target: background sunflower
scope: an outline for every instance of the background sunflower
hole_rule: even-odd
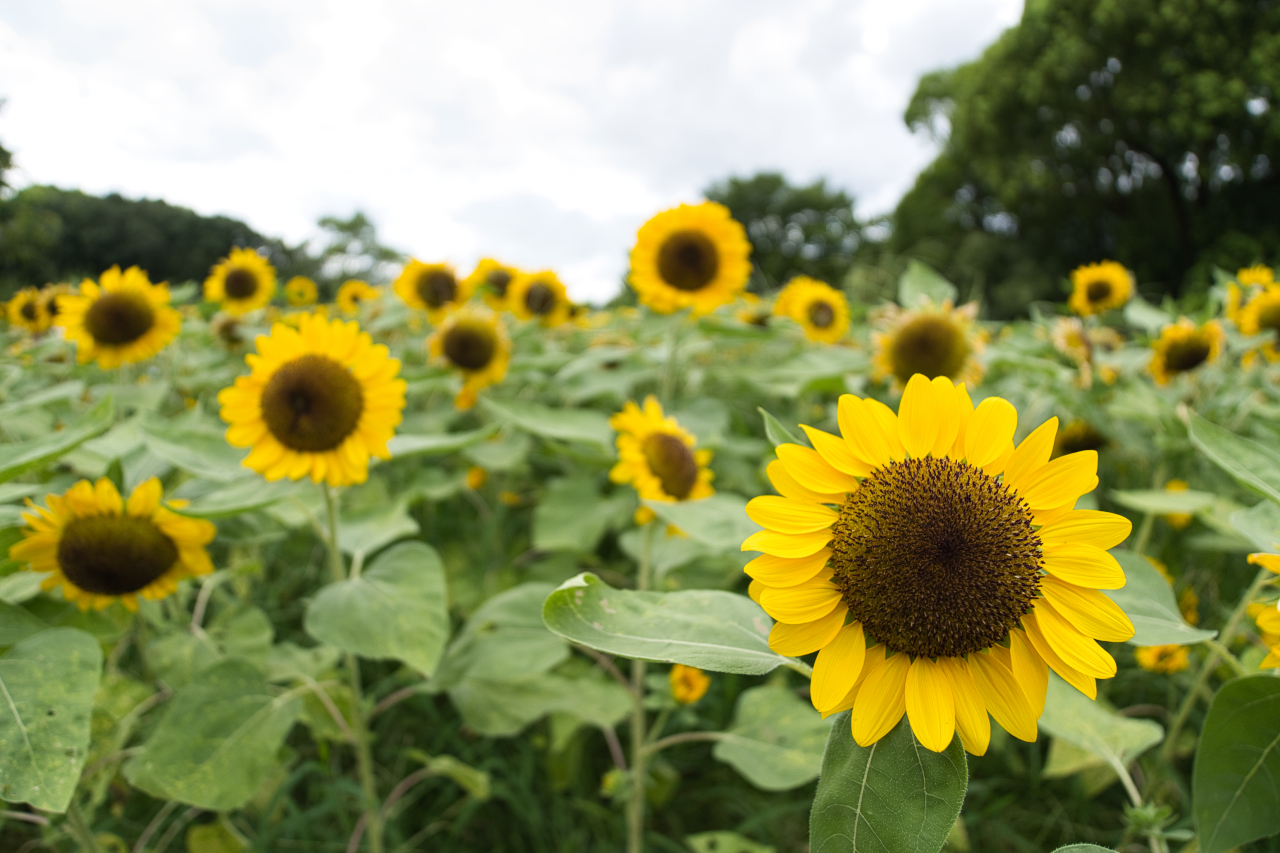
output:
[[[223,310],[234,315],[240,315],[267,305],[275,293],[276,285],[276,274],[273,266],[254,250],[245,248],[233,248],[227,257],[214,266],[204,284],[204,294],[207,301],[218,303]]]
[[[565,287],[552,270],[518,275],[509,285],[506,308],[522,320],[536,320],[545,327],[556,327],[569,319],[572,309]]]
[[[351,279],[346,281],[339,287],[335,301],[341,311],[348,316],[357,314],[364,303],[375,300],[380,296],[381,290],[362,280]]]
[[[1188,318],[1182,316],[1177,323],[1167,325],[1152,346],[1154,352],[1148,369],[1158,385],[1167,385],[1175,376],[1192,371],[1203,365],[1217,360],[1225,343],[1225,336],[1218,321],[1208,321],[1199,327]]]
[[[318,298],[318,289],[315,281],[303,276],[294,276],[286,284],[284,288],[285,297],[289,305],[295,307],[303,307],[315,304]]]
[[[453,266],[447,263],[425,264],[412,258],[392,285],[395,291],[410,307],[426,311],[432,324],[440,322],[448,310],[467,301],[472,293],[467,282],[459,282]]]
[[[629,400],[620,412],[611,417],[610,425],[618,434],[616,441],[619,459],[610,472],[610,479],[615,483],[632,485],[642,500],[669,502],[692,500],[711,496],[714,492],[711,482],[714,476],[708,466],[712,457],[711,450],[695,450],[696,438],[686,430],[672,417],[664,416],[662,406],[651,394],[644,400],[643,408]],[[644,507],[637,511],[637,521],[642,524],[652,519],[652,512]]]
[[[833,343],[844,337],[849,327],[849,313],[848,304],[844,294],[824,282],[805,276],[797,276],[788,283],[779,294],[773,309],[774,315],[788,317],[800,324],[809,340],[825,343]]]
[[[465,382],[455,398],[455,406],[462,411],[474,407],[480,389],[501,381],[506,372],[511,352],[511,341],[501,320],[491,311],[475,305],[467,305],[450,312],[426,342],[431,360],[459,370]]]
[[[52,320],[37,288],[28,287],[21,290],[12,297],[6,305],[7,318],[11,325],[22,328],[32,334],[41,334],[49,328]]]
[[[876,351],[873,361],[873,375],[878,379],[890,378],[901,388],[917,373],[930,378],[944,377],[976,384],[982,377],[982,367],[976,357],[983,347],[983,336],[973,329],[978,307],[974,301],[956,309],[947,301],[940,305],[925,305],[915,310],[905,311],[895,305],[886,306],[877,313],[875,324],[879,331],[873,333],[872,338]]]
[[[491,308],[499,311],[507,308],[507,299],[509,286],[521,274],[517,268],[505,265],[493,258],[483,258],[478,263],[475,269],[462,283],[463,290],[470,294],[478,293]]]
[[[64,326],[66,338],[76,343],[79,363],[95,360],[101,368],[110,369],[147,359],[156,354],[176,337],[181,327],[181,314],[169,306],[170,294],[166,284],[152,284],[144,271],[135,266],[121,272],[118,266],[104,272],[97,283],[87,279],[80,284],[79,294],[59,297],[59,325]]]
[[[1133,284],[1131,275],[1123,265],[1112,261],[1105,261],[1079,267],[1071,272],[1072,292],[1067,305],[1078,315],[1085,316],[1103,313],[1126,304],[1132,296]]]
[[[643,304],[660,313],[670,313],[689,306],[695,315],[702,315],[734,300],[746,285],[751,269],[750,259],[751,247],[743,228],[723,205],[712,201],[696,205],[683,205],[657,214],[640,228],[635,246],[631,252],[629,282]]]

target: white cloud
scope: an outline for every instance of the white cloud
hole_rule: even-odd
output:
[[[606,299],[617,287],[635,229],[656,210],[697,197],[702,186],[727,174],[777,168],[799,182],[825,176],[856,194],[862,212],[888,211],[934,152],[902,126],[901,113],[920,73],[972,58],[1020,15],[1020,0],[792,0],[784,5],[764,0],[557,0],[553,2],[371,2],[100,0],[0,0],[1,141],[15,152],[21,179],[154,198],[243,219],[260,231],[296,240],[311,235],[317,217],[363,209],[376,221],[384,240],[424,259],[450,259],[464,268],[486,254],[521,266],[559,268],[576,298]]]

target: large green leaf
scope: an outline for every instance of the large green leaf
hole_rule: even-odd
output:
[[[543,550],[566,550],[584,552],[592,552],[605,532],[611,527],[627,520],[635,506],[634,499],[626,492],[620,490],[608,498],[600,494],[595,478],[590,476],[551,479],[533,514],[533,547]]]
[[[408,542],[391,547],[359,576],[324,587],[308,606],[304,620],[305,630],[319,641],[364,657],[397,659],[428,675],[432,673],[440,659],[448,631],[447,597],[443,564],[435,550],[420,542]]]
[[[248,451],[233,447],[226,441],[224,428],[207,423],[189,420],[185,422],[140,421],[139,425],[147,445],[151,452],[178,468],[200,477],[219,482],[229,482],[243,477],[247,471],[241,463]]]
[[[12,802],[27,802],[40,809],[57,812],[66,811],[88,755],[92,706],[101,675],[102,659],[100,646],[90,634],[70,628],[54,628],[30,635],[0,656],[0,759],[0,799]]]
[[[1079,843],[1058,848],[1052,853],[1115,853],[1113,850],[1096,845],[1087,843]]]
[[[206,518],[221,518],[232,517],[269,506],[290,494],[292,484],[265,482],[261,476],[255,474],[227,482],[205,492],[191,501],[190,505],[180,510],[182,514]],[[193,480],[187,483],[204,483]]]
[[[549,671],[569,658],[569,648],[565,640],[548,630],[542,619],[543,604],[554,588],[550,583],[525,583],[487,599],[468,619],[449,646],[432,682],[438,689],[450,689],[466,678],[478,678],[497,682],[518,680],[530,675]]]
[[[547,714],[563,712],[599,727],[611,727],[628,715],[631,705],[629,694],[622,686],[602,675],[564,676],[553,673],[543,673],[510,680],[497,680],[480,677],[468,677],[449,690],[449,696],[469,727],[488,736],[511,736]]]
[[[760,607],[745,596],[715,590],[694,590],[663,593],[620,590],[610,587],[593,574],[585,573],[568,580],[547,597],[542,616],[548,628],[567,639],[614,655],[683,664],[714,671],[757,675],[766,673],[789,661],[768,648],[768,635],[773,623]]]
[[[1280,551],[1280,504],[1265,499],[1253,507],[1231,513],[1230,520],[1232,526],[1248,539],[1257,549],[1273,553]]]
[[[1184,621],[1171,587],[1145,556],[1126,550],[1116,550],[1112,552],[1126,574],[1126,585],[1119,590],[1103,590],[1129,617],[1135,628],[1135,635],[1128,643],[1138,646],[1148,646],[1172,644],[1184,645],[1198,643],[1216,636],[1216,632],[1192,627]]]
[[[1175,513],[1195,513],[1210,507],[1217,497],[1213,493],[1189,490],[1180,492],[1163,490],[1117,490],[1111,492],[1111,497],[1122,506],[1136,511],[1161,515]]]
[[[844,712],[834,718],[822,764],[821,773],[810,816],[810,850],[814,853],[939,853],[960,812],[967,788],[968,772],[963,748],[957,736],[943,753],[930,752],[917,741],[905,716],[890,733],[868,748],[857,745],[850,732],[850,712]]]
[[[1144,751],[1157,744],[1163,739],[1164,733],[1160,725],[1152,721],[1125,717],[1089,698],[1069,685],[1054,673],[1050,673],[1045,709],[1038,725],[1052,736],[1069,742],[1096,755],[1112,767],[1123,768]]]
[[[776,853],[776,848],[769,845],[760,844],[731,831],[710,831],[684,837],[686,844],[696,853]]]
[[[1274,501],[1280,502],[1280,454],[1268,447],[1237,435],[1207,420],[1193,412],[1190,416],[1189,432],[1192,442],[1212,461],[1240,482]]]
[[[721,491],[712,496],[694,501],[672,502],[647,501],[643,502],[663,521],[678,528],[690,537],[717,551],[739,553],[744,540],[761,529],[745,513],[746,500],[738,495]]]
[[[931,267],[913,258],[908,263],[907,269],[900,276],[898,284],[898,303],[905,308],[915,308],[930,302],[938,306],[946,301],[955,302],[958,292],[955,286]]]
[[[713,749],[714,757],[731,765],[758,788],[771,791],[788,790],[818,777],[822,764],[824,748],[830,733],[830,721],[824,721],[810,703],[797,697],[795,692],[781,685],[765,685],[749,689],[740,694],[733,723]]]
[[[613,443],[613,431],[605,414],[591,410],[552,408],[536,404],[511,401],[498,401],[482,397],[480,402],[483,407],[494,415],[528,432],[546,438],[569,441],[579,441],[593,444],[606,451],[610,451]]]
[[[178,690],[141,754],[125,764],[125,774],[131,783],[160,798],[173,799],[205,809],[223,811],[243,806],[275,768],[284,738],[298,717],[303,703],[297,692],[271,696],[263,672],[243,660],[228,659],[202,672],[200,680]]]
[[[433,435],[396,434],[388,443],[388,449],[394,459],[398,459],[421,455],[438,455],[450,453],[469,447],[485,440],[496,432],[496,427],[492,426],[464,432]]]
[[[0,646],[10,646],[49,628],[49,625],[23,608],[4,602],[0,601]]]
[[[105,431],[113,422],[114,403],[108,396],[92,408],[78,424],[47,437],[26,441],[0,445],[0,482],[6,482],[28,471],[36,469],[68,452],[90,438]]]
[[[1193,808],[1202,853],[1221,853],[1254,840],[1280,833],[1280,678],[1265,673],[1236,679],[1223,686],[1215,696],[1201,733],[1193,771]]]
[[[8,418],[17,413],[27,409],[44,405],[53,402],[72,399],[81,395],[85,387],[85,382],[78,380],[70,380],[55,384],[7,403],[0,405],[0,418]]]
[[[353,559],[362,562],[368,555],[397,540],[417,535],[419,531],[418,523],[410,516],[406,499],[402,498],[376,511],[357,515],[342,514],[339,521],[338,542],[343,551],[352,555]]]

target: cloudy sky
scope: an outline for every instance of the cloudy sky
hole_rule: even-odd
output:
[[[464,269],[485,254],[528,268],[555,267],[578,299],[606,299],[616,289],[635,230],[652,212],[694,199],[711,180],[771,168],[803,183],[822,176],[856,194],[860,214],[887,212],[933,153],[928,141],[909,135],[900,116],[920,74],[972,58],[1021,15],[1021,0],[588,0],[429,2],[275,0],[0,0],[0,141],[17,155],[16,184],[40,183],[153,198],[242,219],[261,232],[297,241],[314,235],[318,216],[364,210],[376,221],[383,241],[425,260],[449,259]]]

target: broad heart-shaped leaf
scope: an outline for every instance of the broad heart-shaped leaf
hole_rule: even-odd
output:
[[[10,646],[49,628],[49,625],[23,608],[4,602],[0,602],[0,646]]]
[[[868,748],[857,745],[851,734],[850,711],[834,717],[810,816],[810,850],[814,853],[939,853],[960,812],[967,788],[968,774],[966,758],[958,736],[942,754],[929,751],[917,741],[905,716],[890,733]]]
[[[1280,502],[1280,453],[1259,443],[1237,435],[1207,420],[1193,412],[1190,416],[1189,434],[1192,441],[1208,458],[1240,482],[1274,501]]]
[[[492,681],[515,681],[530,675],[546,672],[564,662],[570,655],[568,644],[560,637],[548,630],[542,619],[543,604],[554,588],[551,584],[532,582],[509,589],[485,601],[467,620],[450,645],[435,675],[432,685],[438,689],[450,689],[466,678],[481,678]]]
[[[765,685],[749,689],[740,694],[732,727],[726,731],[724,739],[717,742],[713,750],[714,757],[731,765],[754,785],[764,790],[777,791],[790,789],[816,778],[821,768],[824,748],[830,732],[830,721],[824,721],[810,703],[798,698],[794,692],[780,685]]]
[[[1161,490],[1117,490],[1111,492],[1111,496],[1116,502],[1129,509],[1151,514],[1196,513],[1212,505],[1216,498],[1214,493],[1188,490],[1180,492]]]
[[[746,500],[736,494],[720,492],[709,497],[697,500],[679,502],[643,501],[664,523],[675,526],[691,538],[717,551],[739,553],[744,540],[762,528],[745,515]]]
[[[1185,645],[1197,643],[1215,637],[1217,632],[1194,628],[1183,620],[1171,587],[1146,557],[1130,551],[1117,549],[1112,552],[1126,574],[1126,585],[1119,590],[1103,590],[1129,617],[1135,628],[1135,635],[1128,643],[1136,646],[1171,645]]]
[[[1147,749],[1159,743],[1164,737],[1163,728],[1153,721],[1124,717],[1088,698],[1051,671],[1044,712],[1039,721],[1040,727],[1053,736],[1067,741],[1098,756],[1112,766],[1123,767]]]
[[[1221,853],[1248,842],[1280,833],[1280,679],[1266,673],[1234,679],[1223,686],[1215,696],[1201,733],[1193,770],[1193,809],[1202,853]]]
[[[613,446],[613,430],[609,425],[607,416],[599,412],[582,409],[557,409],[536,404],[511,401],[499,402],[483,396],[480,401],[482,406],[494,415],[528,432],[545,438],[591,443],[608,452]]]
[[[158,798],[178,800],[205,809],[221,811],[235,809],[247,802],[275,767],[279,749],[302,709],[301,697],[295,692],[270,696],[263,672],[245,661],[230,658],[202,672],[200,679],[178,690],[146,744],[144,752],[125,764],[124,773],[131,783]]]
[[[443,564],[435,550],[420,542],[407,542],[389,548],[360,576],[325,586],[308,606],[304,621],[307,632],[319,641],[366,658],[391,658],[399,660],[427,675],[432,673],[440,659],[448,631],[447,597]]]
[[[1269,500],[1265,500],[1251,508],[1234,512],[1230,517],[1231,524],[1259,550],[1270,552],[1280,552],[1280,504]]]
[[[396,540],[415,535],[419,532],[418,523],[408,514],[407,501],[403,498],[377,512],[355,516],[341,515],[339,521],[338,540],[341,550],[352,555],[355,560],[362,562],[370,554]]]
[[[615,590],[589,572],[568,580],[548,596],[543,608],[543,620],[549,629],[571,641],[624,657],[683,664],[713,671],[757,675],[766,673],[790,660],[768,649],[768,635],[773,623],[758,605],[745,596],[715,590],[693,590],[664,593]]]
[[[101,675],[102,657],[99,644],[89,633],[69,628],[53,628],[26,637],[0,656],[0,687],[4,701],[0,703],[0,800],[29,803],[38,808],[55,812],[66,811],[88,754],[92,706]]]
[[[542,550],[563,550],[592,552],[607,529],[627,520],[634,510],[635,502],[631,494],[620,490],[608,498],[600,494],[595,477],[574,477],[550,479],[543,496],[533,511],[533,547]]]
[[[87,440],[107,430],[112,425],[114,406],[111,397],[106,397],[91,409],[77,425],[63,430],[47,437],[9,444],[0,444],[0,482],[5,482],[61,456]]]
[[[898,288],[898,303],[905,308],[915,308],[926,301],[939,305],[945,301],[955,301],[958,293],[956,287],[931,267],[919,261],[912,259],[899,279]]]

